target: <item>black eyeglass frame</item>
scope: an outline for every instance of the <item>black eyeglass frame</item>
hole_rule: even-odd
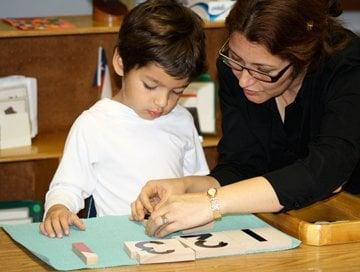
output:
[[[257,80],[264,82],[270,83],[274,83],[278,81],[288,69],[288,68],[293,65],[290,63],[281,70],[279,71],[277,75],[273,76],[270,75],[266,73],[249,68],[241,64],[237,61],[231,58],[224,53],[226,48],[227,45],[228,47],[229,39],[223,44],[223,45],[219,51],[218,53],[222,62],[229,67],[234,70],[239,71],[247,70],[250,75]],[[270,79],[266,80],[258,78],[251,73],[254,72],[266,76]],[[242,69],[236,69],[233,65],[232,67],[231,62],[239,66]]]

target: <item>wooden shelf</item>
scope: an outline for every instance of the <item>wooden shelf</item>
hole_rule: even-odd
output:
[[[220,139],[220,136],[216,135],[207,135],[203,136],[203,141],[202,145],[204,148],[211,147],[216,147]]]
[[[33,141],[31,146],[22,147],[16,148],[12,148],[0,150],[0,163],[7,162],[25,161],[32,160],[50,159],[55,158],[60,158],[62,154],[65,140],[66,138],[66,132],[58,132],[56,133],[51,133],[38,135]]]
[[[352,10],[360,10],[360,1],[358,0],[343,0],[341,3],[341,7],[345,10],[347,11]]]
[[[345,192],[341,192],[332,197],[316,203],[307,207],[297,210],[293,210],[286,213],[272,214],[274,213],[263,213],[257,215],[263,220],[277,228],[299,239],[304,243],[308,245],[317,245],[315,246],[355,242],[360,242],[360,198],[354,195],[349,194]]]
[[[90,15],[85,15],[83,16],[66,16],[58,17],[68,21],[76,26],[76,28],[66,29],[39,30],[19,30],[7,23],[2,20],[0,22],[0,38],[19,37],[51,36],[63,35],[86,34],[113,33],[117,33],[121,24],[111,26],[103,24],[93,21],[92,16]],[[223,21],[218,22],[206,22],[204,28],[222,28],[225,26]]]
[[[33,141],[31,146],[22,147],[18,148],[12,148],[0,150],[0,163],[9,162],[14,162],[34,160],[50,159],[59,158],[62,156],[64,145],[66,139],[67,133],[63,131],[60,132],[43,134],[37,136]],[[205,148],[212,147],[216,146],[219,140],[219,136],[204,136],[203,147]]]

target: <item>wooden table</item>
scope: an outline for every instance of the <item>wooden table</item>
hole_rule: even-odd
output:
[[[326,246],[312,246],[300,245],[300,247],[292,250],[237,256],[214,258],[189,262],[149,265],[140,265],[116,267],[107,269],[77,270],[78,271],[153,271],[161,272],[166,271],[192,271],[196,272],[227,271],[252,271],[256,270],[260,272],[273,271],[360,271],[360,243],[345,244]],[[0,271],[52,271],[52,268],[41,261],[15,242],[5,233],[3,229],[0,229]]]

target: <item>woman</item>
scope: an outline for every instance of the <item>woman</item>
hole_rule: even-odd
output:
[[[136,201],[132,205],[132,215],[135,220],[143,220],[145,211],[152,212],[146,228],[148,234],[161,237],[176,230],[190,228],[220,218],[222,214],[239,213],[276,212],[301,208],[328,197],[342,189],[359,191],[360,167],[360,39],[337,22],[334,17],[340,14],[338,1],[314,0],[238,0],[225,22],[230,34],[229,39],[220,50],[218,65],[220,88],[219,92],[222,114],[223,136],[218,147],[220,157],[219,162],[208,177],[188,177],[180,179],[151,181],[146,184]]]

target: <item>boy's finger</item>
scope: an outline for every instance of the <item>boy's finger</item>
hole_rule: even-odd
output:
[[[48,236],[48,233],[46,231],[44,226],[44,222],[41,222],[39,226],[40,231],[43,235]]]
[[[137,212],[136,205],[136,203],[139,201],[137,200],[131,203],[131,217],[130,215],[129,219],[132,220],[138,221],[142,219],[139,219],[140,217]]]
[[[46,219],[44,222],[44,227],[45,231],[48,235],[49,237],[54,238],[56,236],[53,228],[52,223],[50,219]]]
[[[131,221],[135,220],[136,216],[135,203],[136,202],[132,202],[130,205],[131,210],[131,214],[129,216],[129,220],[133,220]]]
[[[144,207],[140,201],[136,201],[135,204],[135,206],[137,217],[136,219],[139,220],[143,220],[144,218]]]
[[[61,238],[63,237],[63,229],[60,222],[59,218],[58,217],[53,219],[52,218],[51,224],[52,222],[52,228],[54,229],[56,236],[56,237]]]
[[[83,230],[85,230],[86,227],[84,223],[76,214],[72,214],[70,217],[70,224],[71,224],[75,225],[78,229]]]
[[[62,228],[62,230],[65,235],[69,235],[69,221],[68,219],[69,215],[64,215],[59,217],[60,224]]]

